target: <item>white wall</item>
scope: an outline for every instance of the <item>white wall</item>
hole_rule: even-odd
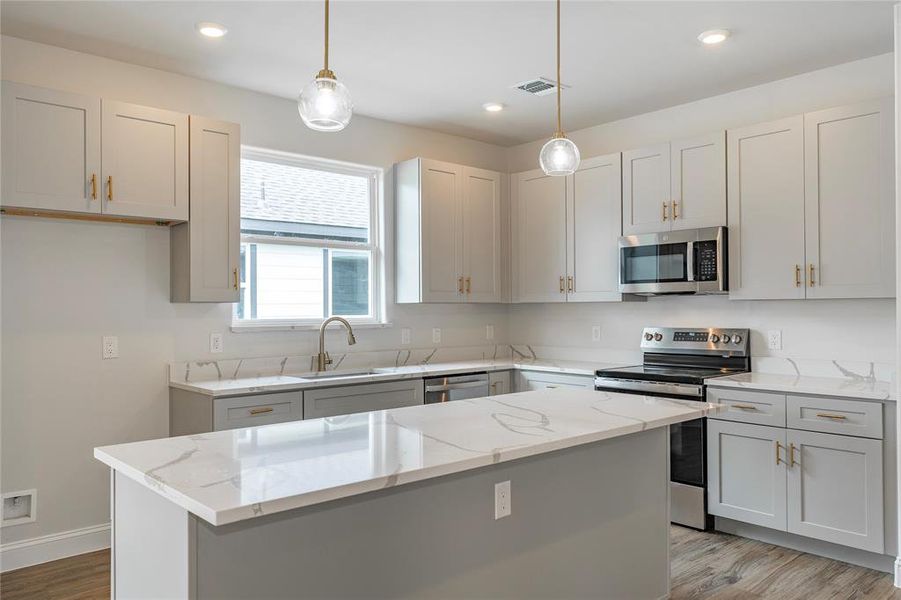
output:
[[[576,350],[602,357],[628,351],[635,355],[642,326],[655,325],[736,326],[756,329],[751,341],[754,357],[788,357],[811,364],[823,360],[827,370],[832,361],[894,363],[895,300],[868,300],[768,301],[764,302],[732,301],[722,297],[692,298],[655,298],[646,303],[570,305],[517,305],[511,309],[509,326],[513,342],[543,346],[544,353],[572,356]],[[889,53],[710,98],[568,133],[577,144],[584,158],[760,122],[861,100],[894,94],[893,54]],[[516,172],[536,168],[539,150],[545,139],[509,149],[509,171]],[[783,350],[768,351],[763,334],[768,329],[783,330]],[[591,326],[602,325],[602,340],[592,343]]]
[[[109,520],[107,470],[91,458],[93,446],[166,436],[168,432],[168,396],[166,362],[208,357],[209,332],[225,332],[223,357],[314,354],[314,332],[230,333],[231,305],[175,304],[169,303],[169,236],[166,228],[8,217],[0,225],[2,264],[2,491],[38,488],[38,522],[3,529],[3,543],[104,523]],[[392,164],[418,155],[505,171],[506,149],[475,141],[358,116],[341,135],[313,133],[302,125],[293,102],[240,89],[3,36],[0,49],[1,78],[37,85],[182,111],[240,123],[245,144],[383,167],[386,171],[386,215],[391,216]],[[412,347],[431,347],[431,327],[443,328],[442,347],[485,344],[485,325],[494,324],[498,340],[506,337],[506,306],[396,306],[389,303],[388,316],[393,328],[359,330],[356,351],[399,347],[400,327],[412,328]],[[121,355],[118,360],[100,361],[100,340],[102,335],[118,335]],[[332,348],[340,348],[342,336],[334,333]]]

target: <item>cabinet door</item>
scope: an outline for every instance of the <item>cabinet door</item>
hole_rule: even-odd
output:
[[[728,131],[728,207],[730,267],[730,297],[738,299],[785,299],[804,298],[804,229],[803,118],[799,116],[772,122]]]
[[[785,449],[785,429],[709,419],[708,424],[708,512],[714,515],[781,530],[786,530],[786,481],[785,462],[788,458]]]
[[[240,125],[190,116],[190,221],[171,227],[171,294],[173,301],[210,302],[237,302],[239,298],[240,208]]]
[[[669,143],[622,153],[623,202],[622,206],[623,222],[622,230],[624,235],[659,232],[669,230],[671,226],[670,168],[671,168]]]
[[[539,170],[514,175],[513,206],[515,280],[516,302],[565,302],[566,248],[566,177],[549,177]]]
[[[621,155],[616,153],[582,161],[579,170],[571,177],[567,187],[567,244],[568,301],[598,301],[621,300],[622,296],[618,291],[618,238],[621,232],[622,187],[621,182]]]
[[[725,132],[721,131],[703,137],[671,143],[671,191],[672,197],[671,214],[673,230],[722,226],[726,224],[726,159]]]
[[[502,263],[501,250],[501,216],[500,173],[472,168],[463,167],[463,220],[462,233],[463,265],[462,272],[466,278],[465,285],[465,297],[467,302],[498,302],[502,301],[501,278]]]
[[[496,371],[489,373],[489,396],[499,395],[506,394],[511,392],[511,371]]]
[[[788,430],[787,440],[793,457],[789,456],[788,485],[788,531],[794,533],[843,545],[880,553],[884,551],[882,455],[882,441],[837,435]]]
[[[303,400],[303,413],[304,419],[318,418],[419,405],[423,404],[423,383],[421,379],[403,381],[345,386],[304,391]]]
[[[807,280],[807,298],[862,298],[895,296],[894,163],[893,141],[894,126],[892,98],[805,114],[805,197]]]
[[[103,178],[102,212],[106,214],[167,220],[188,220],[188,116],[180,113],[119,102],[103,100],[102,109],[102,166]]]
[[[420,178],[421,210],[422,302],[460,302],[464,300],[462,280],[463,276],[461,222],[461,209],[463,194],[463,168],[457,165],[429,160],[422,160]]]
[[[100,99],[4,81],[2,85],[2,204],[5,206],[87,213],[99,213],[101,209],[100,192]]]

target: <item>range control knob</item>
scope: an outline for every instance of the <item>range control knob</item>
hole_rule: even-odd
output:
[[[653,338],[654,337],[652,333],[645,333],[644,335],[644,339],[647,341],[651,341]]]
[[[727,344],[730,343],[731,339],[730,335],[724,334],[722,337],[722,341]]]
[[[719,343],[720,339],[720,336],[716,334],[712,334],[710,338],[711,342],[714,343]]]
[[[736,334],[737,335],[732,336],[732,342],[735,344],[739,344],[742,342],[742,338],[741,336]]]
[[[654,334],[654,340],[659,342],[660,341],[664,338],[663,337],[661,333],[658,332]]]

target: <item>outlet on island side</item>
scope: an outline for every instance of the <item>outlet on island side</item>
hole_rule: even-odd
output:
[[[511,515],[511,482],[509,480],[495,484],[495,520],[500,519]]]
[[[592,342],[596,342],[600,341],[601,337],[601,326],[599,325],[596,325],[592,326]]]
[[[102,336],[102,358],[103,360],[118,358],[119,356],[118,337],[114,336]]]

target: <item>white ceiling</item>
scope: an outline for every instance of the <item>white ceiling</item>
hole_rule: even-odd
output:
[[[892,1],[718,2],[567,1],[563,3],[563,82],[572,87],[564,93],[564,128],[573,130],[892,50]],[[331,67],[350,89],[358,113],[506,145],[547,137],[554,129],[554,96],[532,97],[509,86],[536,76],[554,77],[554,3],[547,1],[347,1],[332,2]],[[3,1],[0,22],[1,33],[292,98],[322,65],[322,2]],[[728,27],[734,34],[722,47],[703,47],[695,39],[702,30]],[[199,37],[193,28],[198,21],[218,21],[230,28],[227,36],[217,41]],[[493,115],[480,108],[487,101],[505,102],[509,109]]]

